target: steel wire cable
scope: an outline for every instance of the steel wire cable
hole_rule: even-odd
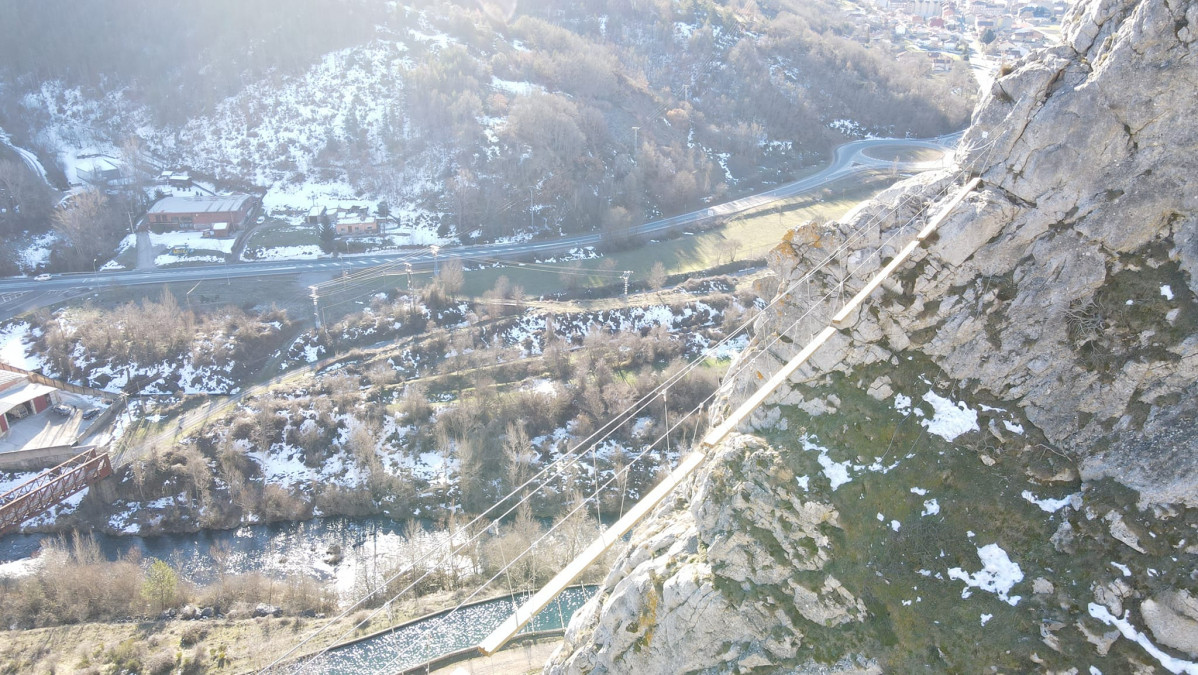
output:
[[[451,546],[455,535],[475,525],[496,507],[508,500],[560,463],[565,463],[556,473],[519,501],[510,509],[497,519],[500,520],[537,493],[543,487],[584,456],[587,445],[604,440],[618,427],[615,422],[644,409],[656,395],[678,381],[708,358],[714,351],[739,335],[763,312],[773,306],[835,258],[838,253],[846,249],[864,235],[865,230],[911,202],[917,195],[911,192],[899,204],[876,214],[861,225],[832,252],[803,275],[788,286],[786,290],[778,293],[756,316],[750,317],[713,346],[707,348],[702,355],[689,363],[636,403],[627,407],[581,443],[564,453],[494,505],[447,537],[446,545]],[[337,620],[344,617],[374,595],[378,591],[371,591],[340,614],[330,620],[270,665],[268,669],[285,659]],[[955,185],[955,180],[964,173],[957,170],[934,197],[910,219],[887,239],[887,244],[897,236],[898,232],[906,228],[928,207]],[[814,307],[795,320],[785,331],[777,334],[766,346],[759,349],[745,364],[752,363],[777,342],[783,334],[793,328],[811,313]],[[451,558],[480,537],[480,532],[451,551],[447,551],[438,562]],[[389,602],[393,602],[429,575],[431,570],[394,596]],[[864,266],[866,262],[881,251],[881,246],[854,268],[854,272]],[[399,571],[384,583],[384,587],[411,569]],[[608,427],[612,428],[596,440],[596,434]],[[831,296],[830,290],[821,301]],[[994,140],[989,144],[993,150]],[[327,648],[317,653],[323,653]]]

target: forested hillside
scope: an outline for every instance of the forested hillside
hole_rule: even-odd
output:
[[[836,144],[862,134],[930,136],[956,130],[965,124],[975,89],[966,69],[932,75],[930,61],[903,59],[861,36],[853,21],[830,1],[546,2],[520,5],[293,1],[132,4],[95,0],[87,2],[7,3],[0,13],[0,125],[70,177],[73,158],[86,149],[119,156],[132,166],[185,166],[226,185],[273,190],[267,205],[304,205],[317,193],[391,202],[403,217],[438,224],[445,234],[488,238],[528,230],[617,230],[641,219],[698,205],[705,199],[785,179],[822,158]]]

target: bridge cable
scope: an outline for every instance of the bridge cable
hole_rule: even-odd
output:
[[[835,258],[836,254],[846,249],[864,235],[866,228],[881,220],[888,213],[884,211],[877,214],[866,222],[861,225],[834,250],[825,258],[814,266],[804,275],[794,282],[784,291],[779,293],[759,311],[758,316],[762,312],[776,304],[782,299],[796,286],[800,283],[810,279],[813,274],[828,264],[831,260]],[[658,387],[667,386],[670,381],[676,381],[687,374],[706,358],[715,349],[725,344],[738,335],[757,319],[757,315],[748,319],[739,326],[727,336],[705,352],[701,357],[693,361]],[[268,668],[277,665],[304,644],[305,644],[327,628],[332,625],[332,621],[342,618],[370,597],[374,593],[368,593],[367,595],[356,602],[339,615],[329,621],[299,643],[290,650],[268,666]],[[521,489],[531,484],[537,480],[549,470],[559,463],[566,462],[566,467],[573,463],[571,459],[577,460],[577,454],[567,451],[540,471],[534,476],[527,480],[521,487]],[[916,196],[913,194],[908,194],[900,204],[888,210],[890,212],[895,212],[900,208],[910,202]],[[460,532],[491,512],[495,507],[495,505],[477,516],[472,521],[462,528],[458,530]],[[596,435],[610,424],[609,423],[592,434],[580,444],[576,448],[583,446],[593,441]],[[475,535],[465,544],[460,545],[452,551],[446,551],[446,556],[454,554],[464,546],[474,541],[480,535]],[[634,403],[624,410],[626,412],[643,409],[643,404],[638,405]],[[762,349],[749,358],[751,363],[762,355],[766,350]],[[536,488],[533,492],[520,501],[517,505],[521,504],[528,498],[544,487],[544,482],[540,487]],[[413,583],[396,595],[393,599],[397,598],[415,585],[416,582]],[[951,185],[951,178],[939,194],[943,194]],[[655,392],[651,392],[641,400],[647,402]],[[452,533],[450,537],[447,541],[447,546],[454,548],[450,542],[454,539]],[[407,570],[403,570],[393,575],[392,580],[400,575],[399,574],[406,573]],[[423,580],[430,572],[426,572],[418,581]],[[499,518],[510,514],[510,510]],[[806,314],[799,319],[805,318]],[[321,650],[318,654],[322,652],[326,650]]]
[[[810,278],[815,272],[827,265],[828,262],[835,258],[836,253],[845,249],[863,235],[866,228],[881,218],[885,214],[879,213],[875,218],[859,227],[857,231],[843,242],[840,246],[827,257],[810,270],[804,275],[804,279]],[[734,331],[725,338],[718,342],[716,346],[708,349],[707,353],[724,344],[749,326],[757,317],[751,317],[744,322]],[[530,484],[542,475],[555,464],[568,459],[572,456],[576,458],[578,456],[568,452],[564,454],[540,472],[535,476],[526,481],[523,487]],[[330,621],[320,628],[314,633],[306,638],[298,645],[291,650],[286,654],[278,659],[271,666],[276,665],[280,661],[288,656],[295,651],[298,647],[314,638],[318,634],[333,623]],[[686,367],[680,371],[673,379],[676,381],[695,367],[706,357],[706,353],[704,356],[693,361]],[[371,596],[374,593],[369,593],[342,613],[341,617],[347,614]],[[431,569],[421,577],[395,596],[397,598],[411,588],[417,583],[427,577],[431,573]],[[445,555],[447,556],[455,554],[463,547],[474,541],[478,535],[474,536],[465,544],[460,545],[452,551],[447,551]],[[785,295],[785,293],[780,293],[762,310],[767,309],[781,300]],[[468,527],[482,517],[489,513],[491,509],[489,509],[482,514],[481,514],[465,526]],[[582,445],[586,445],[587,443],[592,441],[598,432],[598,431],[583,441]],[[750,360],[751,361],[758,359],[764,351],[760,351],[752,356]],[[654,392],[652,392],[643,398],[645,405],[655,392]],[[900,206],[904,205],[914,197],[908,197]],[[393,578],[398,577],[398,575],[406,572],[406,570],[401,570],[400,572],[393,576]],[[511,509],[507,512],[499,517],[502,518],[511,513]],[[795,322],[796,323],[807,315],[806,314]],[[643,405],[636,409],[638,410],[643,409]],[[526,500],[521,500],[517,505],[517,506],[521,503]],[[541,488],[537,488],[532,494],[533,494]],[[572,464],[574,462],[570,462],[566,465]],[[345,632],[348,634],[349,630]],[[792,287],[796,284],[792,284]],[[452,535],[450,539],[452,541]]]

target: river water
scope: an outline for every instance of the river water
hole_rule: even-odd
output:
[[[439,615],[380,636],[332,650],[303,671],[328,675],[361,675],[395,671],[421,664],[434,658],[476,645],[513,612],[515,607],[528,596],[517,593],[514,597],[495,600],[462,608],[451,614]],[[567,589],[551,604],[535,616],[521,633],[563,628],[572,616],[597,590],[593,587],[572,587]]]

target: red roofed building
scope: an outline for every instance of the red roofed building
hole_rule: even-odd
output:
[[[151,206],[147,213],[147,221],[151,226],[165,230],[184,230],[205,231],[212,230],[217,223],[226,223],[228,231],[238,230],[251,213],[256,202],[255,198],[249,195],[219,195],[215,196],[180,197],[176,196],[163,198]]]

